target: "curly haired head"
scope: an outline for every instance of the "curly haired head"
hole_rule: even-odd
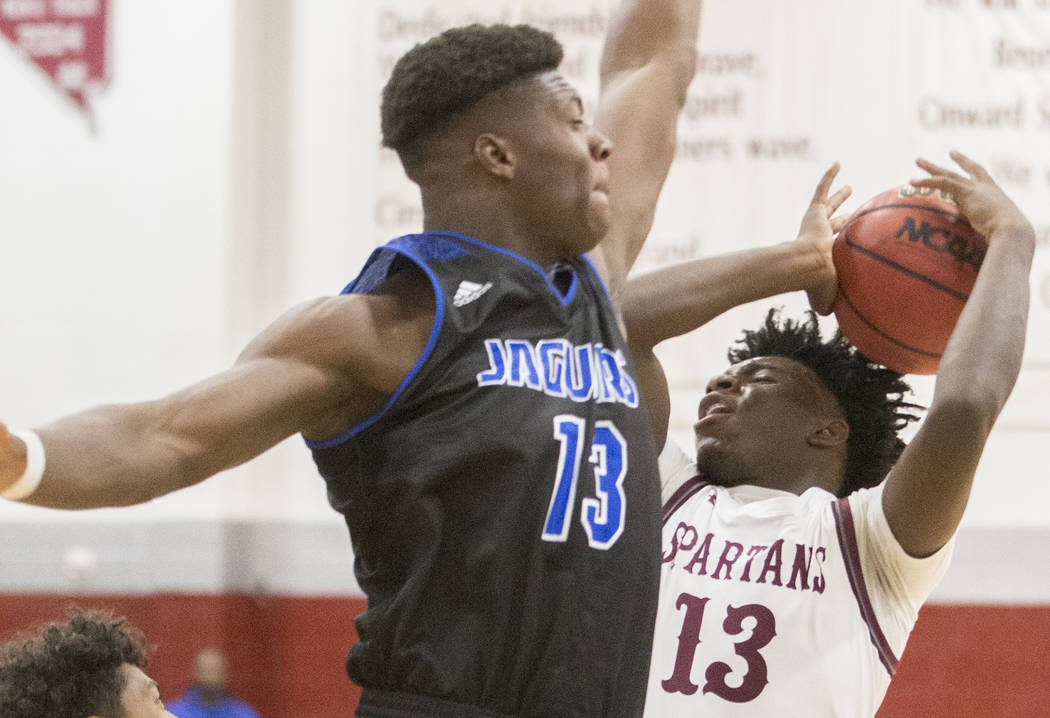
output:
[[[552,34],[527,25],[512,26],[500,24],[488,26],[475,24],[448,30],[413,48],[398,60],[383,91],[381,110],[383,145],[396,151],[407,170],[422,162],[426,139],[447,128],[452,119],[468,110],[490,93],[542,72],[557,69],[563,57],[563,48]]]
[[[910,411],[924,407],[904,401],[904,395],[912,390],[898,373],[872,362],[861,354],[838,332],[826,343],[822,339],[816,315],[810,310],[806,321],[781,320],[779,310],[774,308],[769,311],[762,327],[757,330],[746,330],[743,337],[728,352],[729,362],[736,363],[759,356],[784,356],[809,367],[834,396],[850,429],[843,483],[839,496],[845,496],[860,488],[876,486],[883,481],[906,445],[897,433],[919,417]]]
[[[121,698],[125,679],[121,668],[125,663],[144,668],[148,659],[144,635],[108,612],[69,609],[69,622],[47,624],[30,636],[23,636],[0,647],[0,716],[16,716],[20,718],[83,718],[94,715],[103,718],[124,718]]]

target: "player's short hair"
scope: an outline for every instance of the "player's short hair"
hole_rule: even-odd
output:
[[[733,364],[759,356],[784,356],[809,367],[834,396],[850,428],[843,484],[839,496],[846,496],[860,488],[873,487],[882,482],[906,446],[897,433],[919,417],[910,411],[924,407],[904,401],[904,395],[913,391],[900,374],[866,359],[838,330],[828,342],[823,341],[815,312],[809,311],[805,322],[780,318],[780,309],[772,308],[768,313],[762,327],[756,330],[745,330],[743,337],[728,352],[729,361]]]
[[[397,61],[382,94],[381,123],[383,145],[396,151],[406,169],[416,166],[423,160],[425,140],[446,129],[453,118],[467,111],[488,94],[539,73],[556,69],[563,59],[563,48],[551,33],[526,25],[473,25],[448,30],[411,49]]]
[[[30,634],[24,634],[0,647],[0,716],[17,716],[21,718],[52,718],[59,716],[74,718],[96,715],[102,718],[125,718],[121,697],[126,680],[121,668],[125,663],[144,668],[149,657],[143,634],[126,623],[125,619],[104,611],[85,611],[71,607],[68,622],[50,622]]]

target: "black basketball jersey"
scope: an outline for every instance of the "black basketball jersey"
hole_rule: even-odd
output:
[[[660,502],[655,445],[607,289],[586,257],[566,262],[563,290],[538,265],[513,253],[458,234],[443,232],[402,237],[377,250],[345,292],[367,293],[412,262],[425,273],[436,293],[436,320],[423,355],[381,412],[340,437],[310,445],[333,507],[346,517],[354,549],[356,577],[368,597],[368,610],[356,620],[359,638],[347,657],[348,674],[371,695],[408,694],[476,707],[498,714],[533,716],[641,716],[644,701],[659,580]]]

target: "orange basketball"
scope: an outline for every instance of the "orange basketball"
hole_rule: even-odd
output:
[[[833,244],[833,257],[841,290],[833,308],[843,335],[865,356],[900,373],[935,374],[942,353],[973,286],[987,247],[986,240],[968,224],[949,195],[940,191],[906,186],[884,191],[854,211]]]

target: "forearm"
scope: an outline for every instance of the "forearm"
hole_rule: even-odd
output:
[[[624,315],[630,344],[638,350],[648,349],[666,339],[691,332],[732,307],[790,291],[808,290],[827,278],[827,264],[822,256],[801,243],[789,242],[772,246],[752,249],[696,260],[654,271],[631,279],[625,290]]]
[[[644,66],[660,56],[679,52],[694,53],[697,47],[702,0],[623,0],[612,20],[601,60],[601,74],[604,81],[612,75]]]
[[[971,484],[985,443],[1019,373],[1024,344],[1029,298],[1029,275],[1035,240],[1031,227],[992,232],[989,249],[973,289],[946,348],[939,367],[933,400],[923,425],[894,468],[884,490],[883,505],[896,538],[911,556],[928,556],[952,537],[965,511]]]
[[[639,351],[631,349],[639,389],[649,413],[652,432],[657,448],[662,448],[666,441],[671,406],[668,382],[663,367],[651,349]]]
[[[916,163],[931,176],[912,181],[912,185],[951,193],[970,224],[988,239],[988,249],[974,285],[940,361],[934,394],[926,419],[889,474],[883,494],[883,506],[888,523],[901,546],[913,557],[927,556],[941,548],[954,534],[964,513],[973,479],[987,438],[1016,381],[1023,355],[1030,290],[1029,277],[1036,240],[1031,225],[981,165],[954,150],[950,156],[965,173],[953,171],[920,158]]]
[[[989,238],[989,247],[973,289],[942,356],[930,413],[942,402],[968,402],[988,413],[990,421],[994,421],[1013,388],[1020,369],[1024,347],[1030,296],[1029,277],[1035,246],[1035,236],[1030,224],[997,229]]]
[[[46,468],[40,487],[24,502],[36,505],[67,509],[80,509],[138,504],[205,478],[190,459],[192,455],[185,446],[166,433],[155,402],[141,404],[101,406],[69,416],[37,429],[45,450]]]
[[[696,69],[701,4],[699,0],[626,0],[612,20],[601,60],[601,94],[595,113],[595,125],[612,140],[613,150],[608,162],[612,223],[600,248],[606,272],[605,278],[614,298],[618,299],[629,271],[640,251],[651,227],[657,202],[676,149],[678,118]]]
[[[97,407],[61,419],[38,430],[45,448],[46,468],[40,487],[25,502],[57,508],[77,509],[140,503],[196,483],[258,455],[303,427],[311,406],[324,405],[320,396],[327,386],[322,381],[309,378],[313,372],[298,375],[288,372],[282,363],[265,359],[242,365],[156,401]]]
[[[134,404],[98,407],[59,420],[38,430],[46,460],[42,481],[25,502],[59,508],[85,508],[139,503],[190,485],[249,460],[296,433],[326,437],[338,434],[377,412],[405,377],[425,346],[434,320],[431,305],[392,295],[370,297],[335,297],[306,303],[284,315],[252,341],[232,368],[158,400]],[[0,491],[23,481],[27,460],[20,441],[0,433]]]

